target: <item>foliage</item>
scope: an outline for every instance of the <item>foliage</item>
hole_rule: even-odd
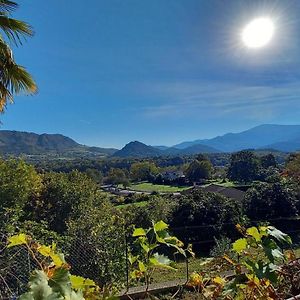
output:
[[[152,221],[157,222],[161,220],[168,223],[171,218],[173,210],[175,205],[174,201],[169,199],[164,196],[154,196],[150,195],[147,196],[148,200],[146,205],[142,207],[135,206],[129,206],[123,209],[122,210],[122,214],[125,220],[125,225],[127,228],[131,228],[133,223],[136,227],[140,227],[147,228],[152,226]],[[144,198],[146,196],[139,196]]]
[[[18,220],[22,216],[24,207],[33,199],[34,199],[40,196],[42,185],[41,178],[34,168],[34,167],[27,164],[22,160],[12,159],[5,161],[0,159],[0,224],[2,227],[6,227]]]
[[[11,236],[8,240],[8,248],[19,246],[25,247],[36,263],[38,267],[33,273],[28,284],[28,291],[20,296],[19,300],[42,300],[53,299],[88,300],[115,299],[115,297],[108,295],[106,290],[99,287],[92,280],[77,276],[71,275],[69,271],[70,267],[64,259],[63,255],[58,253],[56,250],[56,244],[46,246],[35,242],[29,237],[24,234],[18,234],[20,235]]]
[[[131,179],[134,181],[145,181],[152,180],[155,175],[157,175],[158,171],[157,167],[156,166],[153,162],[149,162],[145,161],[143,162],[137,162],[132,164],[130,170]]]
[[[249,189],[246,194],[244,200],[244,207],[246,215],[252,220],[266,220],[283,217],[288,217],[297,215],[296,202],[297,202],[293,191],[289,186],[283,183],[278,182],[276,183],[260,183]]]
[[[155,223],[153,222],[151,227],[147,229],[139,228],[135,228],[132,236],[136,238],[134,244],[138,249],[138,253],[134,255],[135,254],[130,253],[128,259],[132,269],[130,274],[132,279],[137,280],[143,280],[146,284],[146,291],[147,291],[153,272],[157,269],[161,268],[174,269],[172,266],[172,262],[166,255],[158,253],[158,249],[162,246],[168,247],[174,249],[177,253],[187,257],[188,254],[194,256],[190,245],[185,249],[183,249],[184,244],[179,239],[174,236],[170,236],[168,229],[168,225],[162,221]]]
[[[201,180],[202,179],[206,179],[210,178],[213,168],[211,162],[208,160],[204,160],[198,161],[200,160],[193,160],[195,161],[191,162],[186,171],[186,175],[188,179],[192,182],[196,182]]]
[[[232,251],[237,254],[237,259],[231,258],[224,254],[224,258],[234,269],[234,275],[226,278],[219,277],[209,278],[197,273],[192,273],[189,283],[196,290],[205,296],[205,299],[261,299],[282,299],[280,291],[277,287],[279,286],[280,276],[282,276],[282,263],[289,260],[290,255],[286,255],[282,250],[282,245],[291,245],[291,240],[289,236],[271,226],[251,227],[246,229],[237,224],[237,228],[243,236],[232,244]]]
[[[214,236],[218,238],[222,235],[226,235],[231,236],[235,234],[232,231],[232,224],[242,222],[243,216],[241,203],[233,199],[227,198],[219,194],[213,193],[207,193],[198,188],[189,193],[181,196],[177,199],[175,199],[177,203],[173,211],[172,216],[170,221],[170,225],[176,235],[185,242],[191,243],[195,242],[211,240]],[[203,247],[197,249],[195,246],[195,250],[203,250]]]
[[[224,255],[225,254],[230,256],[231,254],[231,239],[225,236],[221,236],[219,239],[215,238],[214,237],[215,243],[214,247],[210,250],[210,256],[215,257],[220,257]]]
[[[35,220],[44,220],[48,222],[50,229],[60,233],[64,233],[67,227],[67,222],[73,219],[79,219],[84,208],[93,206],[97,200],[101,198],[101,193],[96,183],[84,174],[77,171],[73,171],[69,174],[57,173],[48,173],[43,176],[43,188],[40,197],[32,205],[31,210]]]
[[[73,270],[74,274],[92,278],[100,285],[113,284],[121,284],[126,279],[125,272],[126,263],[125,252],[125,238],[126,230],[123,217],[120,212],[116,209],[104,198],[99,203],[95,203],[95,206],[84,209],[78,219],[74,219],[68,222],[68,227],[67,234],[70,240],[70,246],[68,250],[68,260],[73,266]]]
[[[252,152],[248,151],[241,151],[231,155],[230,161],[230,165],[229,165],[227,174],[229,179],[235,181],[245,182],[249,182],[256,179],[259,167],[259,163],[258,159]]]
[[[300,183],[300,153],[298,153],[290,156],[286,165],[285,172],[288,176],[292,178],[299,183]]]
[[[117,168],[113,168],[111,169],[110,170],[108,176],[106,179],[106,182],[110,184],[118,185],[119,184],[123,184],[123,186],[129,186],[129,182],[128,177],[122,169]]]
[[[13,95],[23,92],[31,94],[36,92],[37,88],[35,83],[31,76],[24,67],[21,66],[16,63],[11,49],[9,45],[12,43],[16,45],[22,44],[21,37],[29,37],[33,35],[33,32],[30,25],[22,21],[11,18],[10,14],[18,7],[17,3],[6,0],[2,0],[0,4],[0,26],[2,33],[0,36],[0,64],[1,68],[0,85],[0,112],[3,112],[8,101],[13,102]],[[4,41],[3,34],[5,35],[8,41]]]
[[[275,157],[272,153],[270,153],[265,155],[261,157],[260,158],[260,163],[262,167],[266,169],[270,167],[277,167],[277,163]]]

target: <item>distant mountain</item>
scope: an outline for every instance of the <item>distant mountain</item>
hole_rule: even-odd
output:
[[[200,144],[195,144],[197,145],[193,145],[181,150],[180,149],[180,154],[185,155],[192,155],[202,153],[220,153],[224,151],[222,151],[212,147]]]
[[[153,147],[160,150],[166,150],[170,148],[171,147],[165,146],[151,146]]]
[[[189,155],[201,153],[216,153],[221,151],[208,146],[198,145],[192,146],[183,150],[172,147],[168,148],[169,147],[155,147],[147,145],[137,141],[129,143],[119,151],[115,152],[113,156],[118,157],[135,157],[139,158],[146,157],[165,156],[184,155]]]
[[[275,150],[291,149],[288,151],[294,151],[299,149],[300,133],[300,125],[275,125],[268,124],[264,125],[261,125],[239,133],[230,133],[210,139],[198,140],[190,142],[184,142],[174,146],[173,147],[180,149],[185,149],[191,146],[200,144],[215,148],[225,152],[232,152],[244,149],[271,148]],[[288,142],[289,146],[286,146]]]
[[[82,145],[76,142],[70,138],[60,134],[40,134],[24,132],[4,130],[0,130],[0,153],[7,155],[24,155],[59,154],[65,154],[72,155],[72,153],[77,154],[109,155],[113,154],[117,149],[110,149],[94,147],[90,147]]]
[[[138,158],[149,157],[161,156],[163,151],[151,146],[148,146],[138,141],[134,141],[125,145],[122,149],[118,151],[113,154],[114,157],[134,157]]]
[[[300,135],[299,138],[294,140],[290,140],[282,142],[280,142],[268,145],[267,147],[269,148],[278,150],[284,152],[291,152],[300,151]]]

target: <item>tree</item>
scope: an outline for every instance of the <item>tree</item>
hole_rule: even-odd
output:
[[[284,184],[276,182],[278,183],[260,183],[248,190],[245,196],[244,202],[245,212],[248,217],[252,220],[265,220],[282,217],[287,217],[294,216],[298,213],[296,207],[297,201],[295,195],[292,189],[288,186]]]
[[[22,44],[21,38],[31,37],[33,34],[32,28],[26,23],[22,21],[11,18],[10,15],[18,6],[18,4],[12,1],[4,0],[0,0],[0,29],[2,30],[2,34],[0,34],[0,112],[3,112],[6,106],[8,101],[13,102],[13,96],[22,92],[31,94],[36,92],[37,88],[36,84],[30,75],[23,66],[18,65],[15,61],[13,54],[8,42],[12,43],[16,45]],[[7,37],[8,43],[3,37],[3,33]]]
[[[270,154],[265,155],[260,158],[261,166],[266,169],[270,167],[276,167],[277,165],[276,159],[275,159],[274,155],[270,153]]]
[[[136,162],[138,163],[133,163],[130,169],[131,176],[132,180],[137,181],[151,180],[155,177],[154,176],[158,174],[158,170],[155,164],[151,162]]]
[[[57,173],[49,173],[44,175],[43,180],[43,189],[40,198],[33,204],[32,211],[37,221],[44,220],[49,224],[49,229],[60,233],[64,233],[67,227],[67,223],[71,220],[80,218],[82,212],[90,207],[96,206],[97,201],[102,197],[101,192],[95,182],[84,174],[77,171],[73,171],[69,174]]]
[[[290,156],[286,165],[285,172],[287,175],[299,183],[300,183],[300,153],[298,153]]]
[[[206,179],[210,178],[212,171],[213,167],[210,161],[206,160],[200,160],[202,161],[194,160],[195,161],[191,162],[186,171],[186,175],[188,179],[192,182],[196,182],[202,179]]]
[[[11,159],[6,161],[0,159],[0,207],[11,208],[15,209],[18,208],[22,209],[27,204],[31,197],[39,195],[41,188],[41,177],[38,175],[33,166],[27,164],[22,160]]]
[[[111,168],[109,172],[108,176],[106,180],[107,183],[116,185],[121,184],[122,184],[125,186],[129,186],[129,181],[125,173],[122,169],[116,168]]]
[[[173,211],[170,223],[173,233],[186,243],[193,243],[197,244],[201,242],[213,239],[214,235],[217,238],[232,233],[235,225],[242,221],[242,210],[241,203],[233,199],[228,198],[216,193],[209,193],[203,192],[200,187],[185,195],[182,195],[178,198],[176,207]],[[198,250],[203,250],[203,244]]]
[[[101,172],[98,170],[93,168],[90,168],[86,169],[85,173],[89,178],[93,179],[96,183],[101,184],[103,180],[103,176]]]
[[[231,155],[229,168],[228,169],[227,175],[229,179],[236,181],[245,182],[249,182],[256,179],[258,173],[259,167],[258,159],[252,152],[248,151],[241,151]]]

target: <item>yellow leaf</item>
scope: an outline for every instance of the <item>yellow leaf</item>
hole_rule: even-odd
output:
[[[9,243],[7,247],[9,248],[14,246],[26,244],[27,243],[26,239],[26,235],[24,234],[18,234],[20,235],[15,235],[8,238],[8,241]]]
[[[53,252],[51,252],[50,255],[51,259],[52,259],[54,264],[56,265],[54,266],[61,267],[64,263],[64,262],[61,257],[57,254],[56,254]]]
[[[71,284],[73,288],[77,290],[79,289],[83,289],[88,286],[95,286],[95,282],[93,280],[84,278],[80,276],[71,275],[70,278]]]
[[[247,234],[251,236],[258,242],[261,240],[261,236],[257,228],[255,227],[250,227],[252,228],[248,228],[246,232]]]
[[[42,245],[38,247],[37,250],[40,254],[46,257],[49,257],[52,250],[50,246],[46,246]]]
[[[222,286],[225,285],[225,280],[222,278],[218,276],[213,279],[214,283],[215,283]]]
[[[240,253],[247,248],[247,240],[244,238],[240,238],[242,239],[239,239],[233,243],[233,250],[237,252],[238,253]]]

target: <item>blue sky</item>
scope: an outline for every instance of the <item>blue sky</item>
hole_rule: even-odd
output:
[[[48,1],[19,1],[21,6],[14,16],[32,24],[37,34],[14,52],[18,63],[27,67],[38,83],[39,92],[35,97],[19,96],[1,117],[2,129],[18,130],[42,133],[61,133],[87,145],[120,147],[133,139],[154,145],[172,145],[182,141],[211,137],[228,132],[238,132],[263,123],[300,124],[300,1],[208,0],[103,0],[56,0]],[[275,35],[270,44],[260,49],[249,49],[242,45],[240,34],[244,26],[254,18],[268,15],[275,23]]]

